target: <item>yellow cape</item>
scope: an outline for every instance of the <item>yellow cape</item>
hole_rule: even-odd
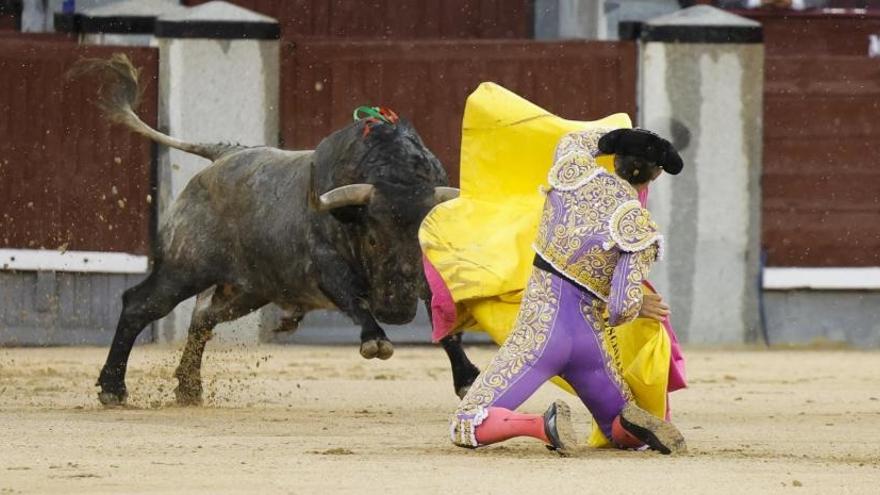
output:
[[[544,199],[538,188],[545,185],[557,142],[567,133],[597,127],[617,128],[632,127],[627,114],[617,114],[592,122],[573,121],[560,118],[494,83],[484,83],[468,97],[463,120],[460,167],[461,197],[436,206],[426,218],[418,234],[424,253],[446,284],[455,303],[457,320],[455,330],[481,330],[487,332],[495,343],[502,344],[513,326],[526,282],[532,270],[533,247]],[[665,417],[671,341],[659,321],[638,319],[615,329],[617,333],[619,366],[639,405],[660,418]],[[588,443],[593,446],[607,446],[608,441],[594,424]],[[613,170],[613,157],[601,156],[597,163]],[[554,382],[570,392],[572,387],[556,376]]]

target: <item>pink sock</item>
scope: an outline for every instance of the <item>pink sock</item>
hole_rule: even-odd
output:
[[[618,416],[613,420],[612,427],[612,440],[614,444],[620,448],[628,449],[629,448],[633,449],[638,448],[645,444],[625,429],[620,422],[620,416]]]
[[[544,420],[542,415],[534,414],[520,414],[504,408],[490,407],[488,411],[488,415],[476,429],[475,436],[479,445],[486,445],[499,442],[519,436],[526,436],[538,439],[548,444],[550,443],[544,431]]]

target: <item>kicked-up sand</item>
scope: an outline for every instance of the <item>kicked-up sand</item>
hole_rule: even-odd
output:
[[[120,493],[461,494],[764,494],[880,494],[880,352],[812,350],[794,351],[686,349],[691,388],[672,394],[673,419],[687,438],[690,453],[671,458],[650,452],[585,449],[577,458],[559,458],[536,441],[520,439],[477,450],[458,449],[449,443],[447,418],[456,405],[447,359],[441,349],[428,346],[398,347],[391,361],[363,360],[355,347],[262,346],[242,347],[208,345],[205,368],[205,406],[184,408],[173,405],[174,372],[180,349],[153,345],[136,347],[128,370],[129,406],[107,410],[98,404],[94,383],[107,350],[96,348],[0,348],[0,493]],[[577,432],[585,439],[590,419],[576,399],[547,384],[520,409],[540,413],[553,398],[563,397],[574,407]],[[494,349],[476,346],[468,351],[478,366],[488,362]]]

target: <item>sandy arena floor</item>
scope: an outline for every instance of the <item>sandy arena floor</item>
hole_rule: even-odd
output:
[[[445,355],[436,347],[399,347],[390,362],[364,361],[353,347],[208,347],[205,408],[174,407],[172,374],[179,350],[150,345],[134,349],[128,380],[131,407],[105,410],[97,402],[93,385],[106,350],[92,348],[0,349],[0,493],[344,493],[543,494],[634,493],[717,494],[723,493],[880,494],[880,353],[847,351],[688,351],[691,389],[673,394],[674,417],[687,438],[691,453],[677,459],[649,453],[589,449],[578,458],[559,459],[537,442],[522,439],[475,451],[456,448],[448,442],[446,418],[456,405]],[[551,398],[566,395],[548,384],[523,409],[540,413]],[[485,364],[492,354],[490,347],[470,350],[477,364]],[[588,425],[585,411],[577,406],[578,430],[586,434]]]

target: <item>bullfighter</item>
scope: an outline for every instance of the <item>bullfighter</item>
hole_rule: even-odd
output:
[[[671,424],[639,408],[615,364],[613,338],[608,349],[603,343],[610,329],[635,318],[640,313],[662,319],[669,309],[659,298],[643,298],[641,286],[655,260],[661,255],[663,240],[648,211],[639,202],[639,192],[664,171],[675,176],[683,169],[682,160],[669,141],[643,129],[593,129],[566,135],[557,146],[536,241],[533,267],[513,330],[487,368],[483,370],[461,402],[451,420],[450,429],[453,444],[464,447],[479,447],[522,435],[537,438],[562,455],[571,455],[576,447],[568,405],[556,400],[543,415],[516,414],[514,410],[554,374],[566,379],[593,416],[602,432],[619,448],[649,447],[667,455],[687,450],[681,433]],[[597,156],[614,154],[614,174],[597,165]]]

